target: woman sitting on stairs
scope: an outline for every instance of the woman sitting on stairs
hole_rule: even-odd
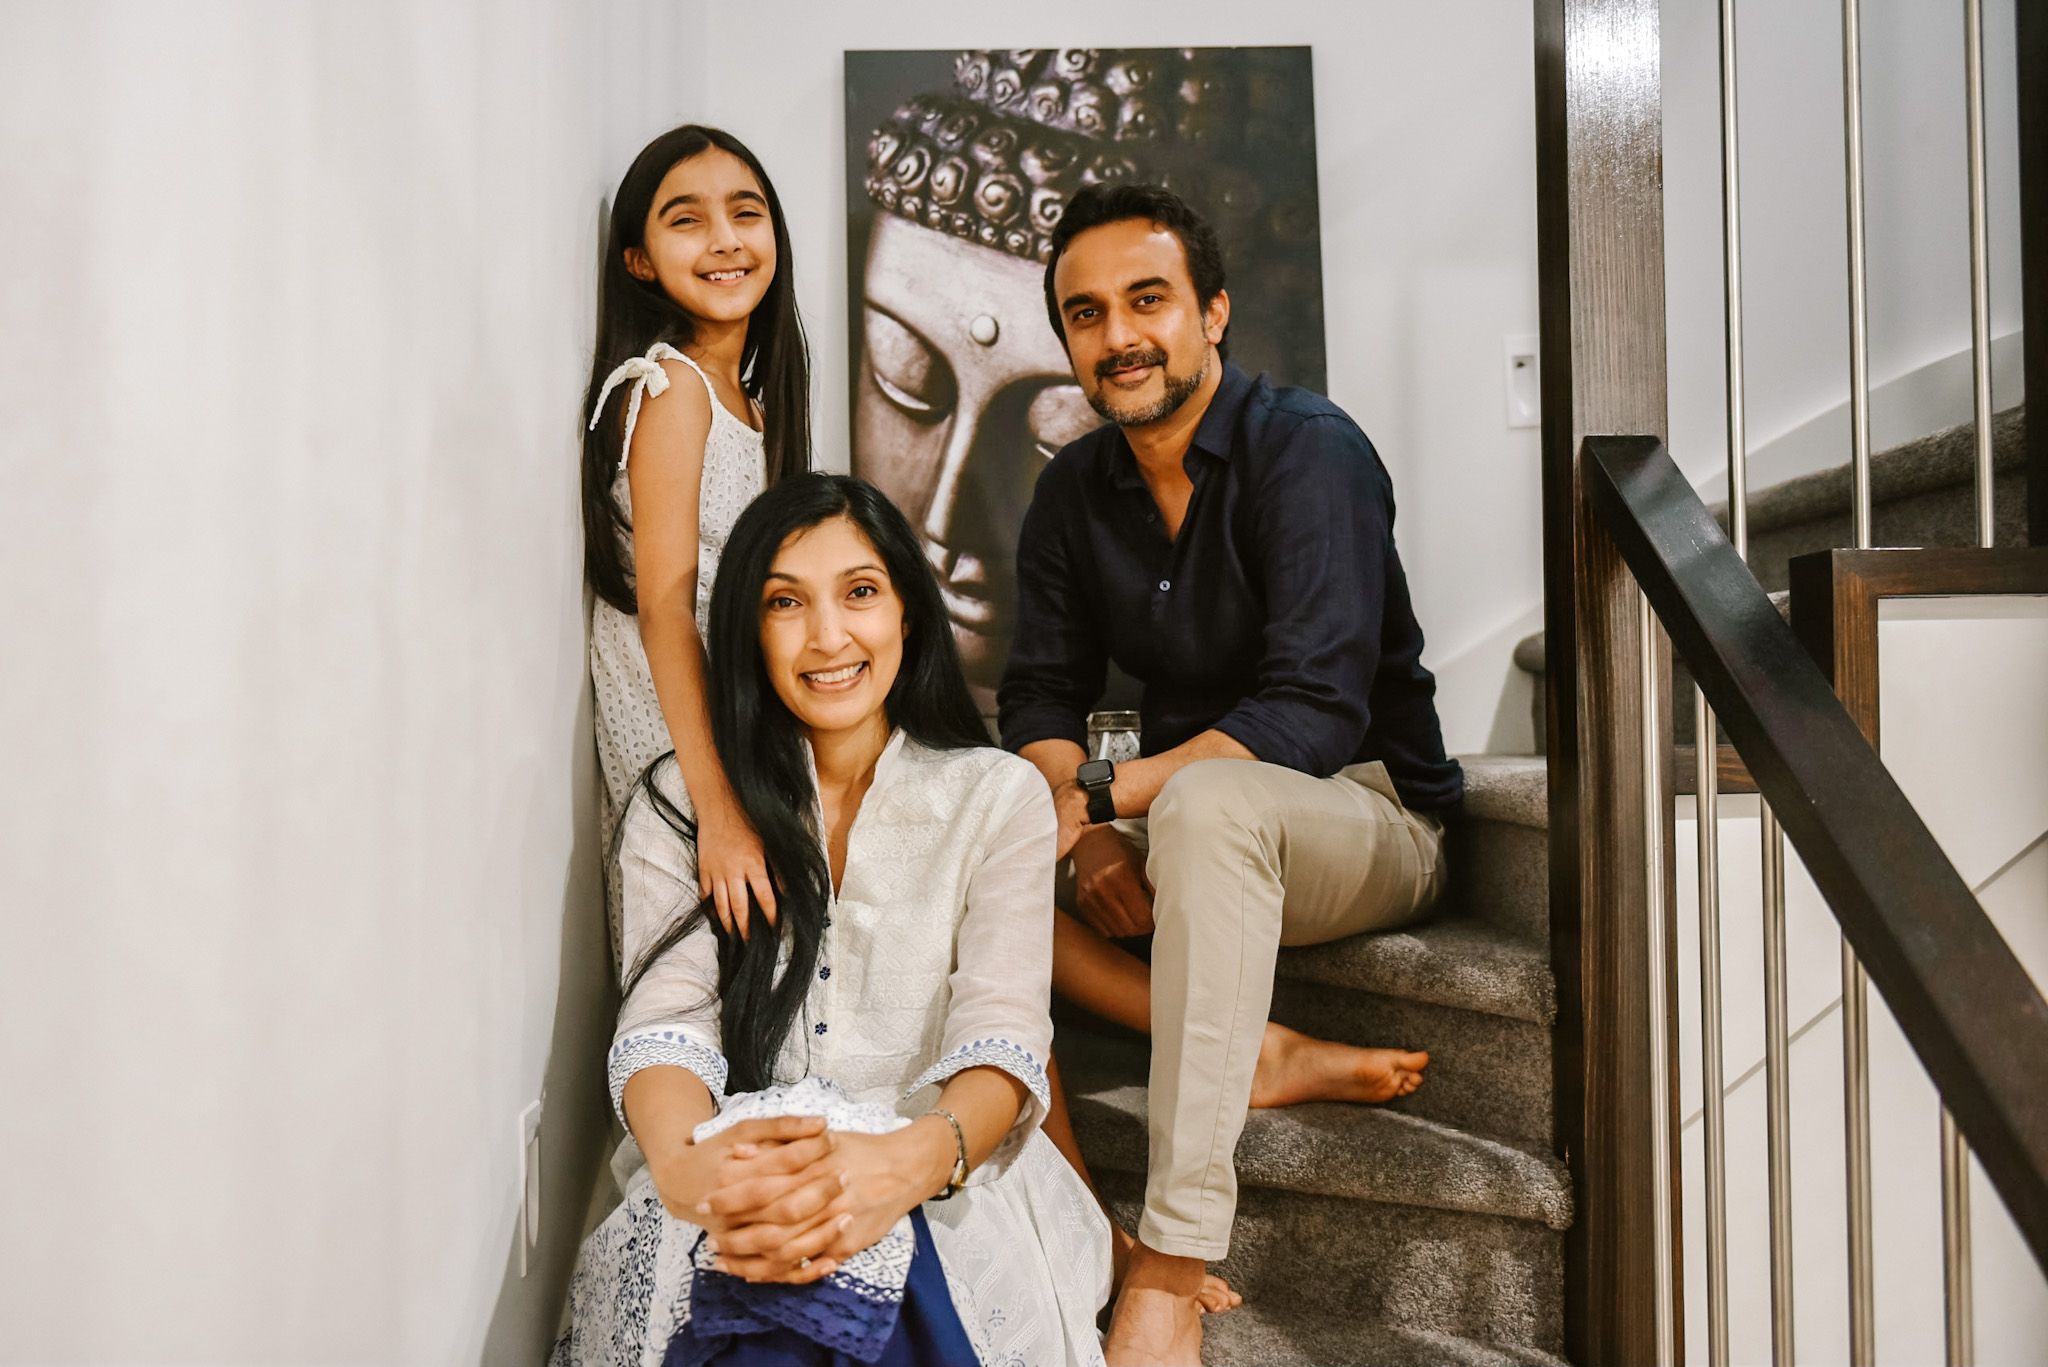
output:
[[[991,747],[964,683],[939,590],[904,517],[868,484],[844,476],[804,474],[777,483],[737,519],[709,613],[712,732],[718,755],[764,848],[777,888],[777,915],[720,923],[696,882],[694,841],[671,758],[651,767],[622,818],[620,860],[628,982],[608,1069],[614,1102],[629,1131],[624,1202],[585,1243],[571,1290],[572,1326],[554,1355],[559,1365],[839,1362],[1101,1364],[1096,1318],[1110,1291],[1110,1234],[1087,1188],[1038,1128],[1048,1100],[1055,819],[1048,789],[1028,762]]]

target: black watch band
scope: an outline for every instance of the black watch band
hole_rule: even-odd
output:
[[[1095,759],[1084,762],[1077,770],[1076,780],[1087,796],[1087,816],[1091,824],[1104,824],[1115,820],[1117,816],[1111,789],[1114,778],[1114,763],[1106,759]]]

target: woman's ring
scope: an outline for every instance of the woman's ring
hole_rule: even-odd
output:
[[[811,1260],[808,1256],[801,1256],[798,1263],[799,1269],[807,1269],[810,1264]]]

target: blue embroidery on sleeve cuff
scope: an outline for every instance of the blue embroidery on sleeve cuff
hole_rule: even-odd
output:
[[[626,1082],[636,1072],[651,1066],[668,1065],[682,1067],[698,1076],[710,1091],[715,1104],[723,1104],[728,1065],[720,1053],[690,1038],[682,1030],[674,1028],[656,1028],[637,1031],[615,1040],[608,1057],[608,1081],[612,1103],[621,1123],[625,1123],[622,1098]]]
[[[1042,1108],[1049,1107],[1049,1085],[1045,1071],[1028,1050],[1006,1039],[993,1038],[976,1041],[953,1050],[924,1072],[905,1091],[906,1098],[927,1086],[937,1084],[968,1068],[980,1066],[994,1066],[1010,1074],[1024,1084]]]

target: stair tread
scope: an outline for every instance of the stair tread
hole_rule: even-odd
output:
[[[1402,930],[1354,936],[1327,944],[1282,949],[1279,957],[1278,977],[1498,1015],[1547,1026],[1555,1019],[1556,997],[1547,948],[1502,928],[1455,913]]]
[[[1535,675],[1546,674],[1546,662],[1544,645],[1545,637],[1541,629],[1523,638],[1514,648],[1512,655],[1513,663],[1524,672]],[[1782,617],[1790,621],[1790,590],[1775,590],[1767,595]]]
[[[1347,1322],[1343,1316],[1299,1305],[1248,1302],[1229,1312],[1204,1318],[1203,1362],[1231,1367],[1566,1367],[1560,1359],[1527,1347],[1497,1346],[1448,1334],[1401,1328],[1373,1322]]]
[[[1334,1103],[1250,1111],[1235,1155],[1239,1184],[1390,1204],[1493,1215],[1533,1221],[1560,1232],[1571,1224],[1572,1203],[1567,1172],[1549,1153],[1384,1108]],[[1063,1034],[1059,1062],[1075,1130],[1093,1168],[1143,1174],[1148,1160],[1145,1083],[1150,1047],[1143,1041],[1069,1031]]]
[[[1465,796],[1461,814],[1465,821],[1492,821],[1541,829],[1547,828],[1547,765],[1543,756],[1475,754],[1457,756],[1465,775]]]

